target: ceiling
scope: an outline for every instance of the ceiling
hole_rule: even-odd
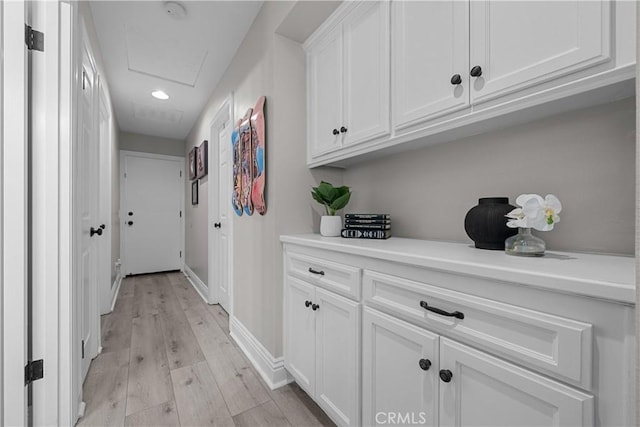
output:
[[[168,138],[185,139],[240,45],[262,5],[262,1],[180,1],[186,13],[180,17],[180,8],[161,1],[91,1],[90,5],[106,70],[107,79],[119,127],[124,131]],[[169,95],[169,100],[159,100],[152,97],[151,92],[160,89]]]

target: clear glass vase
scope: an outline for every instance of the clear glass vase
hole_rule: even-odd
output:
[[[505,252],[509,255],[535,257],[543,256],[546,248],[545,241],[531,234],[531,228],[519,228],[517,234],[506,239],[505,244]]]

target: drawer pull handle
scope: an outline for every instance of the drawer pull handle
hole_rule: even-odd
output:
[[[315,311],[319,309],[319,305],[315,304],[312,304],[312,310]]]
[[[427,371],[431,366],[431,361],[428,359],[420,359],[419,361],[419,365],[422,370]]]
[[[309,308],[307,307],[311,306],[312,302],[308,300],[306,301],[305,302],[305,307]]]
[[[310,267],[310,268],[307,270],[311,273],[324,276],[325,275],[324,271],[321,270],[321,271],[314,270],[314,269]]]
[[[453,376],[451,371],[449,370],[440,370],[439,375],[442,381],[446,383],[449,383],[452,379]]]
[[[425,309],[440,315],[450,317],[454,317],[460,319],[464,319],[464,314],[461,312],[457,311],[451,312],[447,312],[441,309],[434,307],[429,306],[426,301],[420,301],[420,306]]]

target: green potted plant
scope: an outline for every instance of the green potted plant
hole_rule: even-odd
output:
[[[329,237],[336,237],[340,236],[342,225],[342,220],[340,216],[336,215],[336,211],[343,209],[349,202],[351,194],[350,188],[347,186],[335,187],[331,184],[322,180],[318,187],[313,187],[311,192],[313,199],[325,207],[326,215],[322,215],[320,230],[321,235]]]

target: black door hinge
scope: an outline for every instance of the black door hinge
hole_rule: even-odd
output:
[[[44,33],[35,30],[30,26],[25,24],[25,42],[29,50],[44,51]]]
[[[182,256],[182,251],[180,251],[179,253],[180,259]]]
[[[25,385],[29,384],[44,377],[43,362],[43,358],[38,360],[28,362],[25,368]]]
[[[83,339],[82,341],[81,352],[82,354],[81,355],[83,360],[85,357],[85,343]]]
[[[181,219],[182,215],[182,211],[179,212],[179,216]]]
[[[179,176],[182,177],[182,172],[180,169]]]

